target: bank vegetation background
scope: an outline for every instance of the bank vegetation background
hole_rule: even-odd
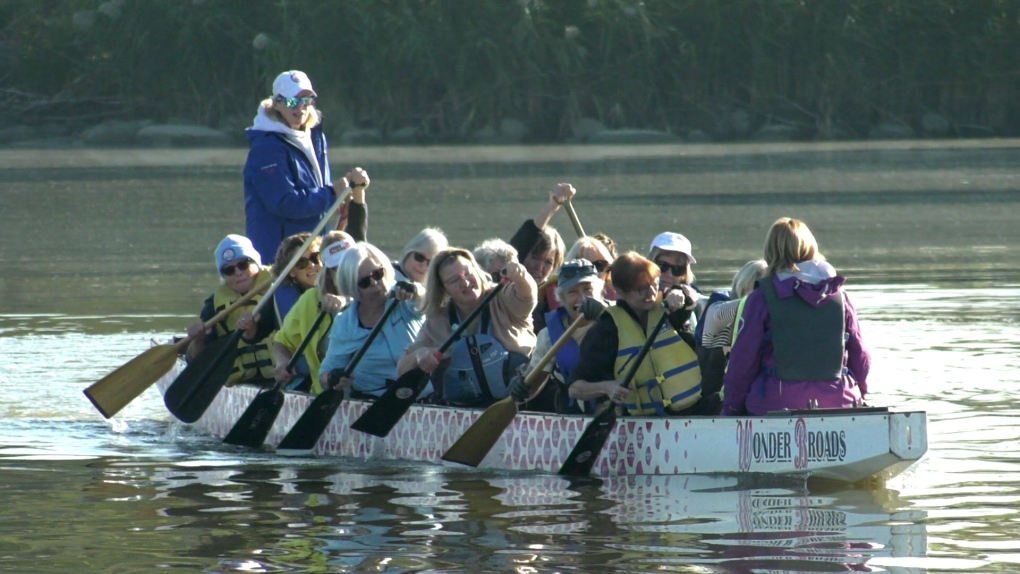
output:
[[[0,122],[30,124],[61,121],[81,127],[108,118],[194,123],[226,129],[250,123],[257,102],[269,94],[272,77],[284,69],[301,68],[310,74],[333,129],[374,128],[385,134],[405,129],[427,141],[467,141],[479,130],[513,120],[527,126],[527,141],[571,141],[585,121],[593,120],[606,127],[651,130],[680,137],[697,132],[719,141],[744,138],[768,126],[783,126],[796,139],[867,138],[879,126],[898,126],[929,137],[1014,136],[1020,132],[1017,90],[1020,74],[1020,0],[310,0],[5,0],[0,3]]]

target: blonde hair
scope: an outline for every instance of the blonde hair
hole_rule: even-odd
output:
[[[278,122],[288,127],[290,127],[280,112],[275,109],[274,104],[275,100],[273,96],[263,101],[261,104],[265,111],[265,115],[270,119]],[[304,130],[310,130],[322,122],[322,112],[316,108],[314,104],[309,104],[308,107],[311,111],[304,125],[299,129]]]
[[[781,270],[799,271],[797,263],[814,260],[824,261],[825,257],[819,252],[817,243],[809,228],[801,221],[787,217],[783,217],[776,220],[769,229],[764,246],[764,258],[768,265],[766,276],[770,277],[774,276]]]
[[[483,294],[487,293],[495,286],[488,272],[480,267],[469,250],[461,248],[450,248],[439,252],[432,260],[427,270],[424,282],[426,289],[425,296],[421,304],[421,309],[426,316],[435,316],[444,311],[450,301],[440,274],[441,270],[458,259],[464,260],[475,275]]]
[[[615,258],[609,248],[604,243],[593,237],[589,236],[585,236],[577,239],[566,254],[565,259],[567,261],[584,258],[594,262],[591,258],[586,257],[582,257],[581,252],[586,248],[596,252],[604,256],[607,263],[611,263]]]
[[[767,268],[767,263],[761,259],[748,261],[734,276],[731,291],[732,298],[736,299],[748,295],[754,288],[755,282],[763,276]]]

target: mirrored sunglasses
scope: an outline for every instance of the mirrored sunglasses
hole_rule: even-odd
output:
[[[307,257],[302,257],[298,259],[293,268],[297,270],[302,270],[312,265],[321,266],[320,252],[316,252],[311,254]]]
[[[315,96],[295,97],[285,98],[282,96],[277,96],[275,101],[283,102],[287,108],[294,109],[314,104],[316,100]]]
[[[385,275],[384,268],[378,268],[365,277],[361,278],[357,281],[357,287],[361,289],[366,289],[371,286],[372,282],[381,282]]]
[[[222,276],[231,276],[238,270],[243,272],[248,270],[252,262],[249,258],[236,263],[223,266],[220,271]]]

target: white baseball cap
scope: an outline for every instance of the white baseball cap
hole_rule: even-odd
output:
[[[658,248],[662,251],[669,251],[683,253],[690,261],[691,264],[696,263],[696,260],[692,254],[692,246],[690,241],[685,237],[679,233],[667,232],[662,232],[653,239],[650,249]]]
[[[317,96],[307,75],[303,72],[295,70],[291,70],[282,73],[276,78],[273,84],[273,90],[274,94],[288,98],[296,97],[304,92],[310,92],[310,95]]]

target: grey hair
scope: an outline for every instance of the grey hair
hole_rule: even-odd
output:
[[[361,264],[368,259],[375,259],[384,271],[383,282],[388,292],[395,283],[393,267],[384,253],[376,247],[368,243],[362,242],[345,251],[336,270],[336,282],[340,295],[349,297],[357,301],[361,300],[360,291],[357,286],[359,271]]]
[[[402,268],[407,257],[414,252],[422,252],[437,253],[448,248],[449,244],[445,235],[439,228],[425,228],[410,240],[404,247],[397,261]]]
[[[518,260],[518,252],[513,246],[499,238],[492,238],[484,241],[473,249],[473,254],[479,266],[484,269],[488,270],[491,263],[496,257],[500,257],[507,263]]]
[[[732,286],[732,297],[737,298],[745,296],[751,292],[754,288],[756,281],[763,277],[768,267],[767,261],[761,259],[748,261],[734,276]]]

